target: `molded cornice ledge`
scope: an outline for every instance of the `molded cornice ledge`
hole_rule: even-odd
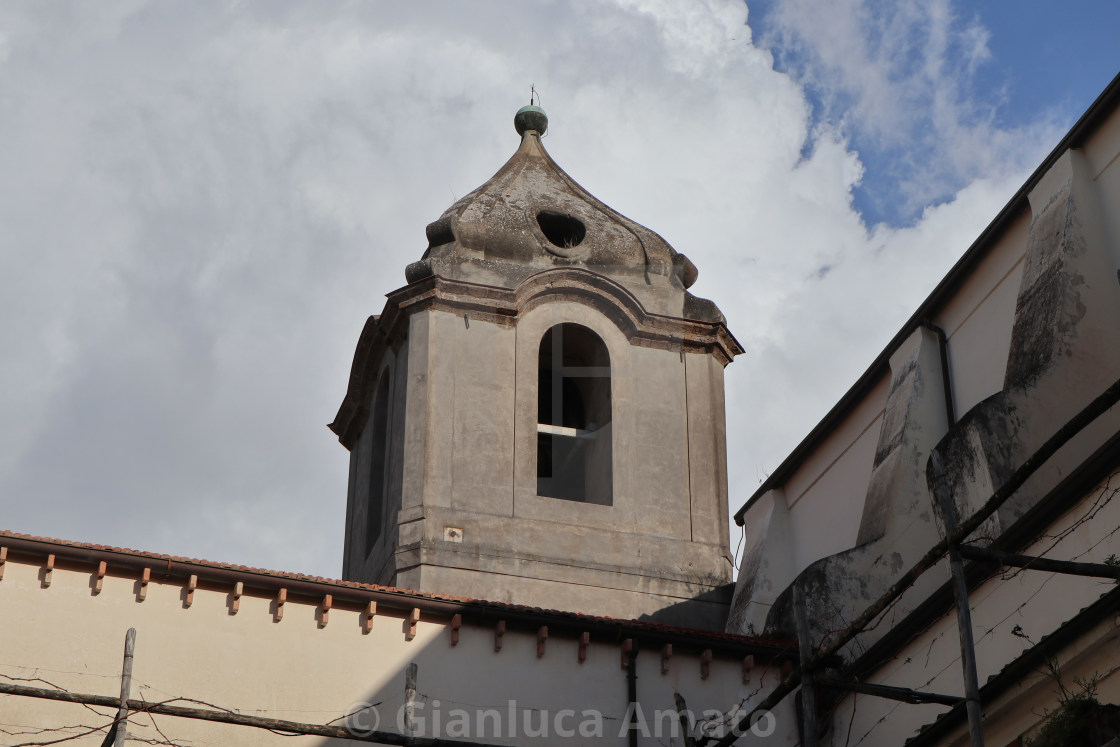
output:
[[[433,310],[465,315],[468,319],[503,325],[515,325],[519,316],[544,303],[562,301],[582,304],[600,311],[617,325],[632,345],[685,352],[710,354],[724,366],[745,351],[728,329],[720,314],[712,321],[650,313],[635,295],[622,285],[598,273],[574,267],[547,270],[531,275],[512,290],[503,288],[432,276],[410,284],[390,294],[383,314],[367,319],[356,349],[346,396],[330,428],[349,450],[357,440],[367,417],[374,381],[373,369],[386,347],[397,350],[407,334],[407,318],[418,311]]]

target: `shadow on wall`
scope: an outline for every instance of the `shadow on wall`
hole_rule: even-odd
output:
[[[735,586],[734,582],[730,582],[685,601],[671,605],[651,614],[642,615],[639,620],[653,622],[685,628],[725,631]]]

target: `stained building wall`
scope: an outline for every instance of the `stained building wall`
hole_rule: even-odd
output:
[[[865,380],[845,404],[847,414],[779,470],[782,479],[767,485],[741,512],[748,537],[728,630],[792,630],[791,586],[799,585],[807,597],[814,640],[825,640],[843,628],[945,534],[937,494],[944,491],[957,512],[966,517],[984,503],[1051,435],[1120,376],[1120,128],[1115,82],[1101,99],[1113,102],[1094,111],[1033,178],[950,278],[885,354],[879,379]],[[969,540],[984,547],[995,539],[1019,551],[1057,558],[1104,561],[1113,555],[1115,477],[1120,414],[1113,407],[1051,458]],[[963,693],[953,611],[929,618],[928,603],[949,578],[943,563],[930,571],[877,621],[844,649],[845,659],[869,681],[952,694]],[[1025,572],[993,578],[971,593],[981,685],[1032,644],[1063,629],[1072,618],[1110,589],[1099,581]],[[942,706],[911,706],[865,696],[833,696],[832,744],[900,744],[945,710]],[[856,541],[818,556],[806,541],[834,524],[847,537],[845,525],[793,510],[808,486],[821,484],[840,454],[849,454],[863,466],[828,486],[826,502],[860,522]],[[1039,704],[1057,705],[1056,687],[1043,677],[1025,676],[1015,690],[1024,696],[1020,706],[1010,693],[992,694],[994,743],[1004,744],[1040,725]],[[1070,664],[1067,680],[1090,671],[1093,651],[1100,652],[1101,694],[1115,703],[1115,635],[1106,626],[1089,630],[1056,657]],[[881,412],[874,450],[861,449],[860,413]],[[1104,482],[1070,488],[1072,476],[1084,474]],[[928,744],[967,743],[962,730]],[[913,639],[899,644],[896,628],[912,631]],[[891,655],[872,645],[888,639]],[[1058,508],[1070,510],[1061,520],[1052,518]]]

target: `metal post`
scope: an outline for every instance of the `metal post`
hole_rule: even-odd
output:
[[[979,688],[967,584],[964,574],[962,560],[955,544],[949,544],[949,558],[953,581],[953,586],[957,609],[957,615],[966,699],[966,707],[970,735],[973,747],[984,747],[982,727],[982,716],[979,698]]]
[[[792,596],[798,640],[801,674],[802,719],[803,727],[802,747],[817,747],[817,714],[814,676],[808,665],[812,655],[812,641],[803,594],[799,585],[795,582],[792,587]]]
[[[943,478],[945,473],[936,450],[930,457],[930,466],[937,476],[933,491],[939,507],[947,539],[947,552],[949,560],[956,608],[968,723],[972,747],[984,747],[980,698],[968,588],[958,543],[952,540],[958,528],[958,517],[955,503]]]
[[[126,633],[121,681],[120,704],[117,714],[115,726],[115,739],[112,747],[124,747],[127,736],[128,701],[130,697],[131,682],[136,634],[135,628],[130,628]]]

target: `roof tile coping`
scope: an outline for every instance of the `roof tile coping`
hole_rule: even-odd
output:
[[[416,607],[443,615],[466,613],[475,618],[474,623],[505,618],[510,624],[524,623],[524,627],[535,632],[543,622],[548,624],[550,633],[577,636],[583,632],[609,633],[611,639],[620,641],[628,637],[654,644],[670,642],[699,650],[707,648],[725,655],[753,655],[764,660],[797,658],[797,644],[793,640],[761,638],[714,631],[685,628],[649,621],[617,618],[413,590],[240,565],[18,533],[0,529],[0,546],[20,554],[54,554],[57,558],[81,563],[105,561],[110,571],[121,564],[138,568],[151,567],[154,577],[159,565],[165,565],[164,571],[154,582],[197,574],[199,581],[242,582],[249,588],[270,589],[288,588],[290,592],[312,597],[332,592],[336,607],[349,601],[360,607],[372,599],[391,608],[410,609]]]

